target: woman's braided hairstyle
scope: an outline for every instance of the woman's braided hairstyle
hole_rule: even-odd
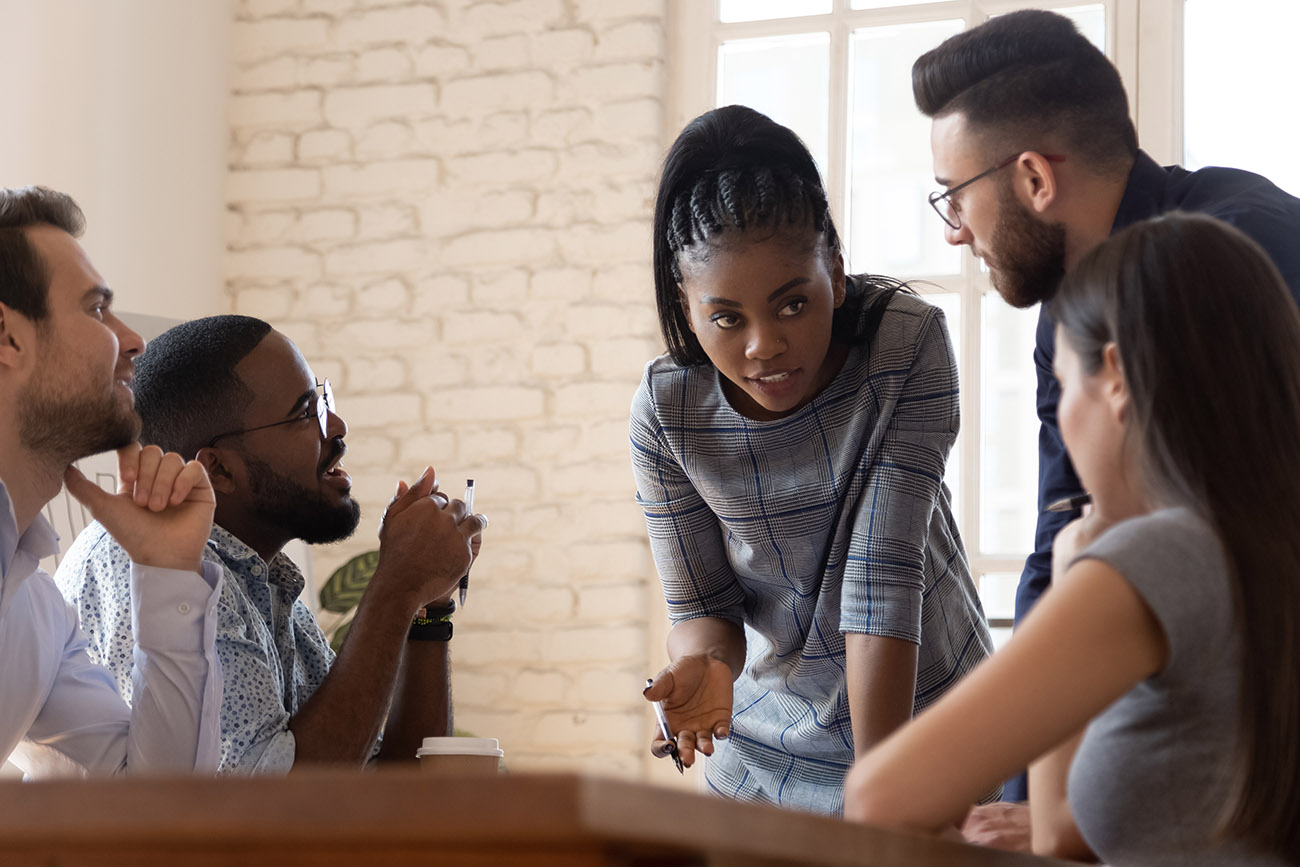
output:
[[[708,358],[688,325],[677,292],[682,278],[680,258],[703,245],[716,243],[724,233],[767,232],[809,229],[823,237],[828,263],[841,254],[840,240],[831,216],[826,192],[811,153],[791,130],[745,106],[727,106],[699,116],[684,129],[666,156],[657,197],[654,220],[654,270],[658,313],[666,347],[674,362],[690,366],[708,363]],[[846,302],[835,312],[832,335],[848,344],[869,342],[892,294],[904,287],[897,281],[880,276],[849,277]]]

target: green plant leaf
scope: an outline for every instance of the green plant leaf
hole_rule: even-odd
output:
[[[352,558],[333,572],[321,589],[319,597],[322,609],[337,613],[345,613],[357,605],[374,572],[379,560],[379,551],[369,551]]]
[[[350,629],[352,621],[348,620],[334,629],[330,641],[331,648],[337,655],[340,651]]]

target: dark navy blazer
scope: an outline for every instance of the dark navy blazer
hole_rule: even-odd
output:
[[[1221,219],[1245,233],[1264,248],[1280,271],[1293,296],[1300,302],[1300,199],[1285,192],[1262,176],[1235,169],[1211,167],[1192,172],[1176,166],[1162,168],[1144,152],[1139,151],[1112,228],[1112,233],[1141,220],[1172,211],[1200,212]],[[1038,516],[1034,553],[1028,557],[1018,588],[1016,603],[1016,623],[1020,622],[1050,582],[1052,541],[1059,530],[1080,514],[1044,512],[1045,505],[1083,491],[1061,439],[1056,416],[1060,390],[1053,374],[1055,325],[1044,304],[1041,310],[1033,356],[1037,375],[1037,409],[1040,420]]]
[[[1144,219],[1173,211],[1200,212],[1226,221],[1259,243],[1274,261],[1294,297],[1300,302],[1300,199],[1286,193],[1262,176],[1236,169],[1209,167],[1192,173],[1178,166],[1161,167],[1144,152],[1139,151],[1112,228],[1112,233]],[[1041,308],[1033,357],[1037,376],[1037,410],[1040,419],[1038,517],[1034,551],[1027,559],[1016,594],[1016,623],[1020,622],[1050,583],[1052,540],[1063,526],[1079,516],[1080,512],[1046,512],[1044,507],[1057,500],[1083,492],[1060,435],[1056,412],[1061,390],[1053,374],[1055,326],[1045,305]],[[1024,774],[1008,782],[1003,795],[1006,800],[1023,800],[1028,796]]]

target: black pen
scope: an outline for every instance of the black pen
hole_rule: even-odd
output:
[[[468,514],[472,515],[474,508],[474,479],[468,479],[466,483],[466,490],[464,500],[467,507]],[[466,603],[469,580],[468,570],[465,575],[459,580],[459,607],[464,607]]]
[[[1053,502],[1046,507],[1045,511],[1052,512],[1067,512],[1076,510],[1092,502],[1092,496],[1088,493],[1083,493],[1074,496],[1063,498]]]

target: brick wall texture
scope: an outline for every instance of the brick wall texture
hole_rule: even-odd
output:
[[[234,311],[266,318],[296,341],[316,371],[334,381],[351,448],[346,462],[365,515],[355,538],[313,554],[318,581],[349,557],[374,546],[376,522],[399,477],[410,480],[431,463],[447,491],[459,496],[465,477],[476,478],[477,507],[492,520],[453,644],[457,725],[501,740],[512,768],[572,768],[644,778],[649,730],[640,683],[663,664],[656,581],[627,459],[627,411],[644,363],[661,351],[652,302],[649,228],[655,179],[663,148],[665,0],[430,0],[396,3],[367,0],[231,0],[234,18],[227,282]]]

